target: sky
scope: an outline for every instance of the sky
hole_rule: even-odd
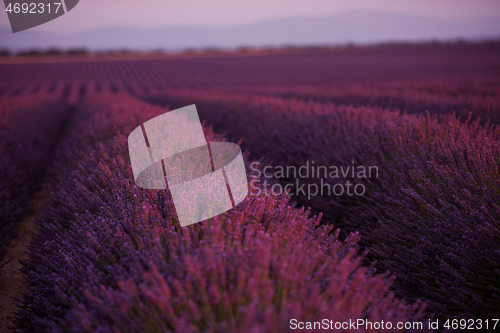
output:
[[[79,4],[71,11],[59,18],[44,25],[28,30],[32,32],[71,33],[107,27],[125,26],[142,27],[193,26],[229,26],[249,24],[265,20],[303,16],[322,16],[346,11],[359,10],[377,11],[408,14],[448,20],[471,19],[483,17],[496,18],[500,19],[500,0],[347,0],[343,1],[337,0],[144,0],[140,1],[124,0],[80,0]],[[0,10],[0,26],[8,26],[8,19],[5,10]]]

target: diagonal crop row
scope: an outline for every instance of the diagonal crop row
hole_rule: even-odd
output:
[[[393,288],[407,299],[424,298],[431,309],[444,317],[473,318],[497,318],[500,314],[500,269],[498,265],[500,259],[500,132],[498,128],[469,121],[464,123],[454,116],[407,115],[378,108],[340,106],[265,97],[207,92],[174,91],[149,100],[172,107],[194,103],[198,105],[201,117],[213,125],[216,131],[225,133],[230,138],[243,139],[243,146],[258,157],[272,160],[274,165],[299,167],[314,162],[318,165],[335,166],[378,166],[378,177],[355,179],[366,187],[364,195],[319,195],[307,197],[303,194],[293,197],[297,202],[312,206],[315,210],[324,212],[325,219],[347,232],[359,230],[363,247],[369,248],[369,259],[377,261],[376,269],[393,271],[398,276]],[[354,180],[349,175],[345,178],[309,177],[298,181],[317,190],[324,180],[332,186]],[[278,179],[286,183],[293,179]]]
[[[437,81],[416,84],[398,83],[346,84],[322,87],[308,86],[299,87],[281,86],[240,88],[236,90],[246,93],[252,93],[289,99],[312,100],[316,102],[358,106],[362,106],[404,111],[411,114],[428,112],[432,114],[447,114],[454,113],[463,120],[472,117],[473,121],[479,118],[482,124],[489,122],[496,124],[500,123],[500,88],[498,84],[486,83],[456,83],[452,81],[441,82]],[[230,92],[235,89],[229,89]]]
[[[83,103],[76,112],[66,138],[62,142],[53,165],[51,183],[53,194],[38,223],[39,231],[30,247],[30,259],[24,262],[29,290],[16,317],[15,325],[22,332],[207,332],[255,332],[288,331],[290,319],[317,320],[322,317],[341,322],[356,318],[394,323],[420,319],[424,307],[418,302],[411,306],[396,298],[389,290],[393,278],[386,275],[374,275],[360,264],[363,257],[356,254],[359,235],[354,232],[342,242],[332,225],[321,225],[318,217],[309,217],[311,212],[289,206],[287,196],[255,195],[253,191],[236,209],[209,220],[180,230],[171,197],[167,190],[142,190],[134,184],[129,160],[126,135],[142,122],[167,110],[125,97],[100,96]],[[207,141],[220,141],[224,139],[206,128]]]
[[[45,173],[46,167],[63,126],[67,113],[64,104],[47,97],[41,96],[35,99],[29,100],[19,98],[3,99],[0,105],[0,236],[0,265],[7,252],[7,245],[10,239],[15,236],[17,226],[23,218],[29,211],[30,203],[35,193],[39,188]]]

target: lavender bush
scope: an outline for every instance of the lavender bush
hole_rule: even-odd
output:
[[[0,104],[0,222],[0,265],[7,252],[7,245],[9,241],[16,233],[16,227],[22,219],[29,211],[29,206],[34,194],[39,187],[46,170],[46,166],[63,125],[66,114],[64,104],[56,102],[44,95],[31,100],[17,98],[4,98]]]
[[[169,192],[162,190],[156,191],[137,188],[133,180],[128,157],[126,134],[145,120],[166,111],[129,98],[105,96],[83,104],[76,114],[68,136],[62,142],[52,172],[53,197],[38,222],[39,232],[30,247],[30,259],[24,263],[30,293],[26,294],[15,321],[17,328],[24,332],[136,332],[141,331],[182,332],[255,332],[286,331],[291,318],[312,320],[325,317],[334,320],[361,318],[394,322],[420,319],[423,309],[422,304],[407,305],[388,291],[393,278],[386,275],[375,275],[359,264],[363,257],[356,254],[359,234],[353,233],[341,242],[332,225],[320,225],[320,217],[309,217],[310,212],[290,207],[286,196],[250,196],[235,209],[208,221],[180,229]],[[207,141],[222,141],[221,137],[206,129]]]
[[[428,114],[407,115],[378,108],[340,106],[245,95],[184,92],[175,91],[149,100],[173,106],[197,103],[202,117],[212,123],[216,131],[225,132],[229,138],[243,138],[243,145],[258,156],[271,159],[275,165],[299,167],[309,161],[315,161],[317,165],[374,165],[379,167],[379,178],[358,180],[367,187],[364,196],[316,196],[308,200],[303,196],[293,198],[299,203],[309,205],[325,213],[326,220],[347,232],[359,230],[363,248],[368,247],[370,261],[377,260],[377,269],[394,271],[398,277],[393,287],[399,295],[411,300],[421,297],[429,303],[432,310],[445,317],[472,318],[497,318],[500,314],[499,272],[500,252],[499,232],[500,166],[500,129],[489,125],[481,126],[479,120],[462,122],[455,115],[432,116]],[[319,184],[319,179],[309,178],[301,182]],[[351,179],[325,179],[333,184]]]

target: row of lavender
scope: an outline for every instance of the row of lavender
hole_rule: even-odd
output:
[[[495,124],[500,123],[500,86],[496,83],[479,80],[476,82],[466,82],[440,81],[410,84],[406,83],[390,83],[350,84],[319,86],[246,86],[237,88],[233,87],[218,87],[217,91],[225,90],[229,93],[240,92],[247,94],[255,94],[279,97],[289,99],[311,100],[324,103],[326,102],[343,105],[378,107],[402,111],[413,114],[427,111],[433,114],[448,114],[453,112],[463,120],[480,118],[481,123],[491,122]],[[166,89],[174,89],[177,85],[165,81],[164,80],[110,80],[50,81],[10,84],[0,89],[0,95],[10,96],[48,94],[62,96],[74,104],[86,94],[103,93],[124,93],[139,96],[148,96],[160,94]]]
[[[481,126],[478,122],[462,122],[454,116],[407,115],[377,108],[340,106],[233,94],[218,94],[211,92],[177,92],[154,97],[148,100],[175,108],[196,102],[202,118],[213,124],[216,131],[223,132],[231,139],[243,139],[243,147],[249,149],[256,157],[271,159],[275,167],[266,171],[284,184],[290,184],[294,200],[324,212],[324,219],[347,232],[359,230],[361,234],[361,245],[369,249],[368,261],[377,261],[376,268],[383,271],[390,270],[398,275],[394,287],[399,295],[411,300],[423,297],[433,311],[444,317],[473,318],[500,317],[500,271],[498,266],[500,256],[500,129],[490,126]],[[350,173],[333,179],[328,168],[328,175],[302,177],[281,172],[291,166],[299,168],[313,163],[317,166],[356,167],[354,176]],[[345,187],[348,182],[362,184],[365,189],[363,195],[334,194],[325,188],[323,195],[318,192],[328,184],[331,189],[340,184]],[[359,177],[358,166],[377,166],[378,173],[369,177]],[[302,185],[311,192],[295,191]]]
[[[56,102],[47,96],[40,96],[39,98],[26,100],[22,98],[3,99],[0,103],[0,219],[0,265],[4,259],[8,249],[9,240],[16,235],[16,228],[22,219],[29,211],[30,203],[36,191],[40,186],[51,152],[55,145],[66,115],[65,107],[62,103]]]
[[[311,212],[290,207],[286,196],[250,194],[236,209],[207,221],[180,229],[174,210],[172,199],[167,191],[144,190],[135,186],[129,162],[126,135],[142,122],[167,110],[125,97],[110,96],[92,97],[79,107],[57,154],[51,172],[52,197],[38,222],[39,231],[30,247],[30,259],[24,263],[29,289],[14,323],[22,332],[214,332],[255,332],[288,331],[291,319],[311,321],[326,318],[341,322],[356,318],[393,323],[419,319],[423,310],[422,304],[407,305],[388,291],[393,279],[386,275],[376,275],[360,265],[363,257],[357,255],[359,235],[355,232],[341,242],[332,225],[320,225],[319,217],[309,217]],[[205,129],[208,142],[224,140],[209,129]]]
[[[422,83],[387,83],[353,84],[332,85],[321,87],[294,87],[288,86],[254,87],[236,90],[246,93],[253,93],[290,99],[311,100],[318,102],[345,105],[377,107],[394,110],[398,110],[413,114],[427,111],[433,114],[447,114],[454,113],[463,120],[471,117],[473,121],[480,117],[481,123],[491,122],[495,124],[500,124],[500,85],[496,82],[456,82],[448,80]],[[236,89],[228,89],[230,93]]]

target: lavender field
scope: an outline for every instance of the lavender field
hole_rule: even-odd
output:
[[[369,327],[329,329],[347,332],[407,332],[500,330],[500,286],[500,42],[452,43],[281,50],[256,54],[235,53],[168,56],[76,56],[15,57],[0,59],[0,332],[292,332],[291,322],[321,322],[324,318],[340,323],[359,320],[390,323],[392,328]],[[181,229],[170,190],[145,190],[135,185],[126,137],[137,127],[154,116],[196,103],[207,142],[236,142],[242,147],[250,189],[246,199],[232,210],[205,221]],[[427,324],[440,321],[437,330]],[[307,166],[307,177],[299,171]]]

